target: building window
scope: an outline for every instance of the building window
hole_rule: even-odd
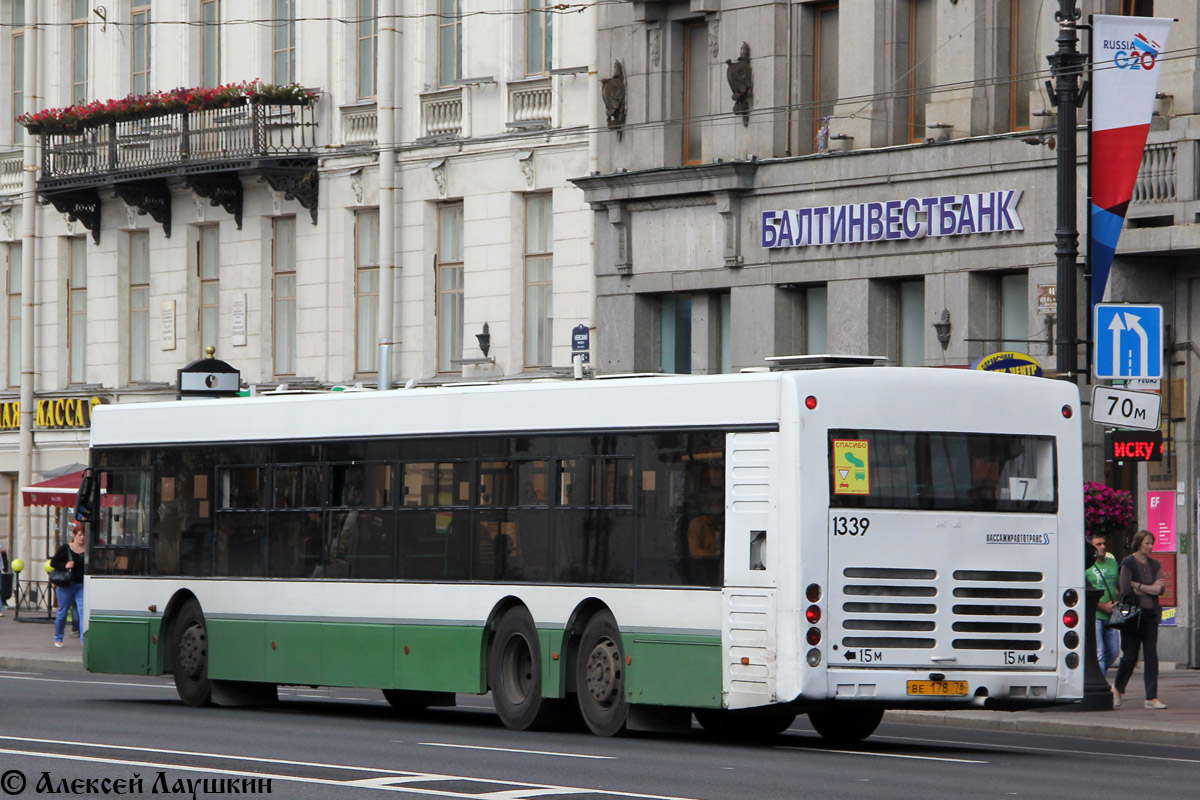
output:
[[[220,0],[200,0],[200,73],[202,86],[215,87],[220,84],[220,58],[221,54],[220,33]]]
[[[12,133],[14,145],[23,142],[24,126],[15,122],[15,118],[24,113],[24,16],[24,0],[13,0],[11,15],[12,32],[11,39],[11,62],[10,66],[12,113],[14,120],[12,124]]]
[[[548,195],[527,197],[526,202],[525,250],[525,366],[548,366],[551,362],[553,227],[552,198]]]
[[[552,17],[546,9],[548,0],[527,0],[526,10],[525,45],[525,75],[548,74],[552,67]]]
[[[660,319],[661,357],[661,371],[665,373],[689,374],[691,370],[692,297],[684,295],[670,295],[663,298],[661,305]]]
[[[87,293],[86,238],[68,238],[69,258],[68,297],[68,335],[69,379],[70,383],[83,383],[86,379],[87,321]]]
[[[295,0],[273,0],[273,54],[272,75],[274,83],[281,85],[294,83],[296,79],[295,72],[296,25],[295,16]]]
[[[908,11],[908,56],[904,80],[900,83],[905,89],[907,100],[908,140],[918,142],[926,138],[926,105],[930,101],[933,78],[934,51],[933,46],[935,20],[933,0],[909,0]]]
[[[70,44],[71,62],[71,104],[83,103],[87,98],[88,92],[87,78],[88,74],[88,39],[87,30],[89,7],[87,0],[71,0]]]
[[[23,310],[22,296],[23,252],[21,242],[9,243],[7,250],[7,281],[6,285],[8,333],[7,340],[7,381],[9,387],[19,387],[21,379],[21,322]]]
[[[1008,66],[1010,95],[1009,102],[1009,126],[1012,131],[1030,128],[1030,114],[1029,99],[1039,82],[1039,71],[1042,60],[1038,52],[1039,12],[1042,7],[1042,0],[1011,0],[1010,50]]]
[[[926,327],[924,309],[924,280],[902,281],[899,285],[899,299],[898,306],[899,316],[897,358],[899,366],[924,366],[924,340]]]
[[[803,353],[812,355],[828,353],[827,336],[827,313],[828,291],[826,286],[814,286],[803,289]]]
[[[377,68],[377,43],[378,23],[376,15],[377,0],[358,0],[357,45],[356,49],[357,97],[361,99],[370,99],[376,96]]]
[[[296,363],[296,270],[295,247],[295,217],[281,217],[273,220],[272,258],[273,266],[273,327],[274,371],[276,375],[295,375]]]
[[[149,232],[142,231],[129,233],[129,382],[148,381],[150,350],[149,307],[150,288],[149,245]]]
[[[1022,272],[1000,276],[1000,336],[999,349],[1024,353],[1028,353],[1029,346],[1027,341],[1022,341],[1029,337],[1028,324],[1028,273]]]
[[[462,23],[461,0],[438,0],[438,85],[449,86],[462,77]]]
[[[839,11],[837,3],[820,4],[814,8],[814,59],[813,80],[814,136],[819,136],[825,118],[832,117],[838,97],[838,51]]]
[[[459,365],[453,362],[462,359],[463,302],[464,265],[463,260],[463,205],[457,204],[438,208],[438,231],[439,241],[437,278],[438,354],[438,370],[445,372],[459,370]]]
[[[1153,0],[1122,0],[1120,14],[1127,16],[1144,16],[1149,17],[1154,16],[1154,5]]]
[[[198,267],[197,271],[200,281],[200,307],[198,315],[200,354],[203,355],[207,346],[216,347],[218,342],[219,304],[219,228],[215,226],[206,226],[199,229],[198,256]]]
[[[684,130],[683,134],[684,164],[700,164],[703,158],[702,131],[708,112],[708,60],[707,56],[708,40],[707,25],[703,22],[695,22],[684,25],[684,48],[683,79],[684,88],[683,107]]]
[[[355,248],[355,299],[356,317],[355,372],[372,372],[376,370],[376,342],[378,330],[379,262],[379,212],[375,209],[358,211],[355,216],[356,243]]]
[[[142,95],[150,90],[151,58],[151,0],[133,0],[132,11],[131,74],[131,90],[133,94]]]

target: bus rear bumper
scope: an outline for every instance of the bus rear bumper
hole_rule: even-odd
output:
[[[795,701],[798,706],[822,704],[831,701],[848,701],[882,705],[887,708],[938,710],[954,709],[1001,710],[1020,710],[1066,704],[1082,699],[1083,690],[1082,669],[1061,673],[1050,671],[993,672],[947,670],[934,673],[924,672],[859,669],[829,670],[825,686],[804,687],[806,691]]]

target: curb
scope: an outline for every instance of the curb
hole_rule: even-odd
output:
[[[13,671],[84,673],[85,671],[82,662],[50,660],[44,659],[0,656],[0,669]]]
[[[1200,730],[1176,723],[1176,728],[1157,726],[1133,719],[1114,725],[1110,715],[1121,712],[1083,712],[1067,711],[1055,713],[1053,717],[1034,719],[1027,716],[1018,717],[1005,715],[1023,712],[964,712],[902,711],[887,711],[883,722],[930,725],[958,728],[995,730],[1046,735],[1056,735],[1122,742],[1135,741],[1144,743],[1192,747],[1200,747]],[[1101,715],[1104,722],[1088,720],[1089,715]],[[1078,714],[1078,720],[1062,716]]]

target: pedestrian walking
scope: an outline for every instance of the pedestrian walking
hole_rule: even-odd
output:
[[[1098,663],[1103,674],[1119,658],[1119,631],[1108,627],[1108,622],[1115,604],[1118,599],[1119,566],[1115,557],[1107,551],[1107,543],[1105,535],[1101,533],[1094,533],[1091,537],[1091,542],[1096,551],[1096,560],[1086,571],[1086,577],[1091,587],[1102,592],[1094,618],[1094,628]]]
[[[70,571],[72,579],[70,585],[57,587],[58,610],[55,622],[54,647],[63,647],[63,638],[68,611],[73,605],[76,619],[81,622],[83,618],[85,547],[85,537],[82,523],[74,520],[71,524],[72,534],[71,541],[61,546],[51,560],[51,566],[55,569]]]
[[[1160,562],[1150,557],[1154,544],[1154,536],[1149,531],[1141,530],[1133,536],[1133,553],[1122,561],[1119,576],[1121,598],[1133,598],[1141,610],[1133,627],[1121,630],[1122,655],[1113,689],[1114,707],[1119,707],[1128,682],[1138,661],[1139,650],[1143,651],[1144,662],[1145,708],[1164,709],[1168,706],[1157,697],[1158,663],[1157,642],[1161,613],[1159,598],[1166,586]]]

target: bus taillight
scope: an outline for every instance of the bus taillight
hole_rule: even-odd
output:
[[[818,648],[813,648],[808,651],[806,658],[807,664],[811,667],[815,667],[819,665],[821,661],[821,654]]]
[[[814,410],[817,406],[817,398],[811,395],[806,397],[805,401],[805,405],[808,410]]]
[[[1072,588],[1066,589],[1063,594],[1063,603],[1069,608],[1073,608],[1078,603],[1079,597],[1078,592]]]
[[[806,588],[806,598],[811,603],[815,603],[820,600],[822,592],[821,587],[817,584],[809,584]]]
[[[821,620],[821,611],[818,605],[810,605],[806,610],[805,614],[807,621],[811,624],[815,624]]]
[[[1069,405],[1064,405],[1062,408],[1062,414],[1065,419],[1071,419],[1073,415],[1073,408]]]
[[[822,635],[820,629],[815,627],[812,627],[808,629],[806,636],[806,640],[808,644],[814,646],[820,643]]]
[[[1075,610],[1071,609],[1065,611],[1062,618],[1064,625],[1069,628],[1073,628],[1078,624],[1079,616]]]

